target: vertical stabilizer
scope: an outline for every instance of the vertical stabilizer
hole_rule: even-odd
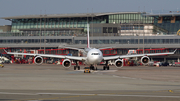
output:
[[[90,44],[89,37],[89,24],[87,24],[87,48],[90,48]]]

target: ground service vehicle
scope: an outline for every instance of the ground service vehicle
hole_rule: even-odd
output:
[[[0,65],[3,69],[4,65],[1,64]]]
[[[85,67],[84,69],[84,73],[90,73],[90,67]]]

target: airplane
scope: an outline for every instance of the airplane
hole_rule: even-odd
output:
[[[40,65],[43,63],[43,57],[47,57],[58,58],[64,59],[62,63],[63,67],[67,68],[71,67],[71,60],[74,60],[76,64],[74,67],[74,69],[75,71],[77,67],[78,70],[80,70],[80,66],[78,65],[78,61],[82,61],[83,62],[87,65],[90,66],[90,69],[94,70],[96,65],[103,61],[106,61],[105,65],[103,66],[103,70],[109,70],[108,61],[111,60],[115,60],[115,64],[114,65],[118,68],[124,67],[123,66],[123,59],[128,58],[141,58],[141,63],[145,65],[149,63],[150,59],[149,56],[167,55],[174,54],[177,49],[173,52],[159,53],[141,54],[132,54],[111,56],[103,57],[103,55],[100,49],[92,48],[90,47],[89,36],[89,24],[87,24],[87,48],[83,49],[73,48],[70,49],[75,49],[80,51],[82,53],[82,57],[74,56],[57,55],[47,54],[39,54],[23,53],[7,52],[8,51],[4,50],[7,54],[27,55],[31,56],[35,56],[34,60],[35,62],[35,64]],[[97,67],[96,68],[97,70]]]

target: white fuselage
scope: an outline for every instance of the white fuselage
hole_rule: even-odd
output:
[[[99,63],[103,60],[103,56],[102,52],[98,49],[93,48],[95,49],[90,49],[87,54],[87,57],[85,63],[88,65],[95,65]]]

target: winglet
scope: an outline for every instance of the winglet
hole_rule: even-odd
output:
[[[174,49],[176,50],[172,53],[175,53],[177,49]]]

